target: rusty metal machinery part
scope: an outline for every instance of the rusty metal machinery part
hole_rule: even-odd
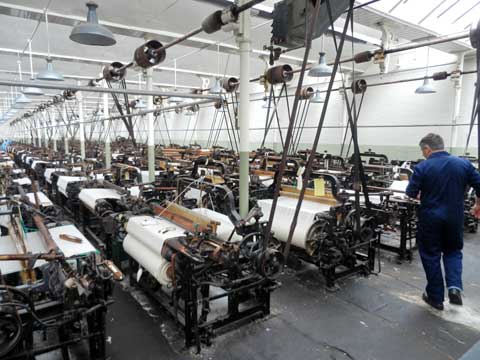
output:
[[[194,105],[187,107],[186,110],[189,111],[194,112],[194,113],[199,111],[200,110],[200,106],[198,104],[194,104]]]
[[[234,15],[230,9],[224,9],[222,10],[218,10],[214,12],[208,16],[203,20],[201,24],[201,28],[205,33],[210,34],[220,30],[223,26],[229,23],[234,22],[238,18],[238,14]]]
[[[100,86],[99,81],[98,83],[97,79],[90,79],[88,82],[87,86],[92,87],[96,87]]]
[[[76,97],[76,91],[69,89],[63,91],[63,96],[65,100],[74,100]]]
[[[55,104],[56,104],[60,103],[64,101],[64,98],[63,97],[59,95],[55,95],[54,97],[53,95],[52,101],[52,105]]]
[[[166,51],[162,44],[156,40],[150,40],[145,43],[137,48],[134,53],[134,61],[136,65],[144,69],[147,69],[153,66],[155,66],[161,63],[165,60],[166,56]]]
[[[312,96],[314,94],[314,90],[313,88],[308,86],[303,88],[298,92],[296,94],[300,99],[301,100],[309,100]]]
[[[239,85],[239,81],[237,78],[233,77],[228,77],[230,78],[224,78],[222,81],[222,85],[223,89],[225,89],[228,94],[237,90]]]
[[[265,75],[266,80],[271,84],[273,85],[278,84],[280,84],[291,81],[293,78],[293,69],[290,65],[286,64],[282,65],[279,65],[268,69]]]
[[[222,14],[222,10],[217,10],[205,18],[202,22],[201,27],[205,33],[210,34],[215,32],[221,29],[222,25],[223,25],[221,19]]]
[[[360,63],[369,62],[372,58],[374,54],[370,51],[363,51],[365,52],[361,52],[354,55],[354,60],[356,64]]]
[[[112,63],[108,65],[103,68],[103,76],[106,81],[112,82],[116,82],[120,81],[124,79],[126,75],[126,70],[121,62],[113,62]]]
[[[13,309],[9,309],[6,307],[0,311],[0,356],[2,357],[8,354],[15,348],[22,338],[23,329],[21,321],[19,317]]]
[[[221,109],[223,104],[223,108],[224,107],[228,106],[228,104],[226,100],[221,100],[223,101],[218,101],[214,103],[215,110],[216,109]]]
[[[161,105],[164,99],[160,96],[154,96],[153,99],[153,104],[157,106]]]
[[[359,79],[351,83],[351,89],[354,94],[361,94],[365,92],[367,88],[367,84],[366,80],[362,79]]]
[[[470,36],[470,40],[472,47],[477,49],[480,48],[480,18],[475,20],[470,29],[469,36]]]
[[[445,71],[441,72],[437,72],[432,75],[432,79],[435,81],[448,79],[449,73]]]

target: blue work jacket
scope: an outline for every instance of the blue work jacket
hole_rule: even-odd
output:
[[[418,216],[420,222],[425,221],[437,220],[454,225],[463,226],[464,216],[464,198],[465,192],[469,186],[473,187],[476,193],[477,197],[480,197],[480,174],[469,161],[452,155],[445,151],[433,152],[426,160],[415,166],[413,175],[411,177],[406,192],[409,197],[416,198],[419,193],[421,203]]]

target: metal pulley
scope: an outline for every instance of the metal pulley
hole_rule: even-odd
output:
[[[471,26],[469,34],[472,47],[478,49],[480,48],[480,19],[477,19]]]
[[[136,49],[134,53],[134,61],[136,65],[144,69],[147,69],[153,66],[155,66],[161,63],[165,60],[166,56],[166,51],[163,46],[159,41],[155,40],[150,40],[145,43]]]
[[[197,104],[193,104],[195,105],[188,106],[186,109],[186,110],[191,112],[194,113],[198,112],[200,110],[200,106]]]
[[[0,311],[0,356],[2,358],[12,351],[22,339],[23,329],[22,323],[19,316],[15,311],[8,307],[2,305],[2,309]]]
[[[55,104],[60,103],[64,101],[63,97],[59,95],[55,95],[52,99],[54,105]]]
[[[238,18],[238,15],[233,14],[232,10],[229,7],[228,9],[218,10],[214,12],[208,16],[203,20],[201,24],[201,28],[205,33],[210,34],[220,30],[223,26],[233,22],[236,22]]]
[[[282,65],[279,65],[268,69],[265,75],[265,78],[271,85],[280,84],[291,81],[293,78],[293,69],[290,65],[286,64]]]
[[[65,100],[74,100],[76,97],[76,91],[75,91],[71,89],[66,89],[68,90],[64,90],[62,94]]]
[[[100,86],[99,81],[98,83],[97,79],[90,79],[88,82],[87,86],[92,87],[96,87]]]
[[[443,80],[447,79],[449,75],[448,72],[444,71],[442,72],[437,72],[432,75],[432,77],[434,81]]]
[[[239,85],[239,81],[238,79],[234,77],[229,77],[231,78],[224,78],[221,83],[223,88],[228,94],[237,90]]]
[[[225,100],[221,100],[223,101],[218,101],[214,103],[214,108],[217,109],[221,109],[223,104],[223,108],[224,107],[228,106],[228,102]]]
[[[124,79],[126,75],[126,69],[122,63],[118,62],[112,62],[112,63],[104,67],[102,73],[105,80],[109,82],[116,82],[120,81]]]
[[[284,262],[284,258],[282,253],[274,249],[269,248],[262,252],[258,252],[255,259],[255,265],[258,272],[262,275],[269,278],[279,274],[280,271]]]
[[[355,63],[362,63],[369,62],[375,54],[370,51],[363,51],[365,52],[361,52],[354,55],[354,59]]]
[[[362,79],[359,79],[351,83],[351,89],[354,94],[361,94],[365,92],[367,88],[367,84],[366,80]]]
[[[314,89],[311,87],[305,87],[296,92],[296,96],[298,96],[300,100],[308,100],[312,97],[314,93]]]
[[[153,99],[153,104],[157,106],[162,105],[164,101],[168,99],[168,97],[156,96],[154,96]]]

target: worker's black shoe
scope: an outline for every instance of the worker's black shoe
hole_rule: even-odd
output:
[[[426,303],[432,307],[438,310],[444,310],[444,308],[443,303],[437,303],[433,302],[431,298],[425,293],[423,293],[422,298],[424,301]]]
[[[449,295],[450,304],[457,305],[463,305],[462,297],[461,295],[461,291],[457,289],[449,289],[448,295]]]

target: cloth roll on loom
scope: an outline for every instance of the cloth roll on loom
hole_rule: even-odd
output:
[[[318,214],[328,211],[330,209],[330,205],[304,200],[301,207],[297,221],[297,225],[292,240],[292,245],[303,249],[307,248],[308,235],[312,226],[316,223],[315,219]],[[286,243],[298,200],[299,199],[287,197],[279,197],[275,214],[272,226],[272,230],[275,238],[282,242]],[[262,220],[268,221],[272,205],[272,199],[264,199],[258,201],[258,205],[261,207],[263,214]]]

